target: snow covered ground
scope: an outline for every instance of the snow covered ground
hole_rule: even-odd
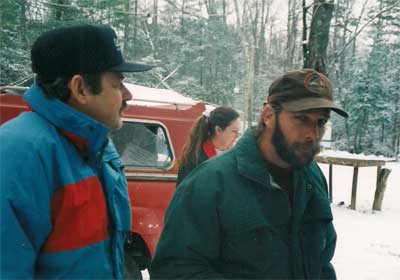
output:
[[[339,280],[400,280],[400,163],[387,163],[385,167],[392,170],[387,182],[387,186],[382,206],[382,211],[372,211],[372,206],[376,184],[376,167],[359,167],[356,210],[352,210],[347,207],[350,205],[353,168],[345,166],[333,166],[333,199],[332,208],[334,216],[334,222],[338,236],[336,252],[333,262]],[[328,165],[320,164],[324,174],[328,179]],[[143,272],[144,279],[149,279],[148,272]],[[341,202],[345,203],[341,206],[337,206]]]
[[[344,166],[333,166],[333,199],[332,208],[334,216],[334,222],[338,236],[337,248],[333,262],[335,266],[338,279],[365,280],[373,280],[378,279],[391,280],[400,279],[400,163],[387,163],[385,167],[392,170],[387,182],[387,186],[382,206],[382,211],[372,211],[372,205],[374,197],[376,183],[376,167],[365,167],[359,168],[356,210],[352,210],[347,207],[350,205],[353,168]],[[324,173],[328,179],[328,165],[320,164]],[[337,206],[341,201],[345,202],[343,206]]]

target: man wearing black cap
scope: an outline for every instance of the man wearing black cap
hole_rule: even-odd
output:
[[[1,260],[0,275],[2,279],[39,278],[120,279],[123,275],[124,240],[131,227],[131,215],[126,183],[119,155],[107,136],[110,129],[119,129],[122,125],[121,115],[132,95],[122,82],[123,78],[122,72],[139,72],[149,70],[151,66],[124,61],[114,30],[107,26],[87,25],[78,25],[50,30],[37,38],[31,50],[32,68],[36,76],[35,83],[23,97],[33,111],[24,113],[0,127],[1,181]]]
[[[347,118],[347,113],[333,102],[332,88],[328,79],[323,75],[311,69],[303,69],[286,73],[274,81],[270,87],[268,99],[263,109],[258,126],[247,130],[232,150],[201,165],[185,179],[177,190],[167,211],[164,228],[155,253],[150,272],[152,279],[171,279],[176,278],[197,279],[202,278],[221,279],[336,279],[335,272],[330,262],[335,252],[336,235],[332,222],[333,218],[328,198],[326,181],[313,157],[319,152],[320,142],[332,110]]]

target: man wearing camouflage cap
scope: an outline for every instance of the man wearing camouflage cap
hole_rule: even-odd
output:
[[[167,279],[178,278],[197,279],[201,278],[218,279],[336,279],[335,272],[330,262],[335,252],[336,235],[332,222],[333,218],[328,198],[326,180],[313,158],[319,151],[321,141],[331,110],[347,118],[347,113],[333,102],[332,88],[327,77],[311,69],[304,69],[289,72],[273,81],[257,127],[247,130],[232,150],[207,162],[196,169],[181,183],[172,200],[166,215],[164,229],[158,244],[150,271],[152,279]]]

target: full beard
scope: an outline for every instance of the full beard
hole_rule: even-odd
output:
[[[277,153],[281,159],[295,168],[299,168],[307,165],[312,162],[316,154],[318,154],[320,150],[320,144],[312,141],[308,141],[304,143],[295,142],[294,144],[290,145],[288,144],[284,135],[280,127],[279,118],[276,118],[276,124],[274,132],[272,137],[272,141]]]

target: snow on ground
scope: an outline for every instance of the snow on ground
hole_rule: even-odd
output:
[[[391,280],[400,279],[400,163],[387,163],[385,167],[392,170],[387,182],[387,186],[382,205],[382,211],[372,211],[372,206],[376,184],[376,167],[359,167],[356,210],[349,209],[353,171],[352,167],[333,165],[333,200],[332,207],[334,218],[334,222],[338,236],[337,248],[333,261],[337,274],[338,279],[365,280],[373,280],[378,279]],[[322,170],[327,178],[329,173],[327,164],[320,164]],[[341,202],[345,203],[341,206],[337,205]]]
[[[387,182],[387,186],[382,205],[382,211],[371,211],[375,192],[377,167],[359,167],[356,210],[349,209],[351,198],[351,190],[353,171],[353,167],[333,165],[333,200],[332,207],[334,218],[334,222],[338,236],[337,247],[333,262],[339,280],[400,280],[400,163],[389,162],[384,167],[392,170]],[[319,164],[328,179],[329,169],[328,164]],[[143,271],[144,279],[149,279],[147,271]],[[337,205],[341,202],[345,203],[341,206]]]

